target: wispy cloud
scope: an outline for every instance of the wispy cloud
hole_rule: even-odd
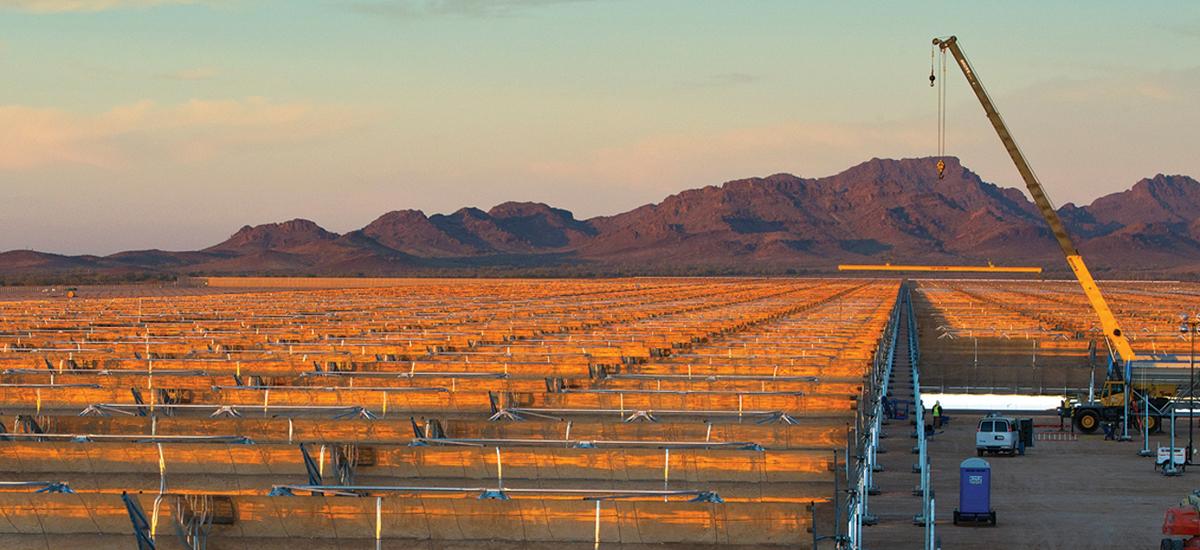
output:
[[[701,79],[684,81],[680,83],[678,87],[686,89],[703,88],[720,88],[750,84],[761,81],[762,77],[759,75],[742,72],[725,72],[711,75]]]
[[[200,162],[233,151],[307,141],[335,134],[353,126],[361,119],[355,111],[346,107],[299,102],[278,102],[259,97],[235,100],[195,100],[169,105],[146,101],[117,106],[99,114],[79,114],[56,109],[14,105],[0,106],[0,170],[19,170],[66,164],[76,164],[115,170],[125,168],[140,160],[166,159],[182,163]]]
[[[1196,96],[1195,86],[1200,80],[1200,66],[1188,69],[1155,73],[1135,73],[1132,77],[1127,73],[1122,76],[1085,79],[1069,79],[1063,78],[1039,84],[1038,89],[1022,92],[1045,98],[1065,102],[1093,101],[1113,103],[1130,100],[1149,100],[1167,103],[1177,102],[1185,98],[1189,101]]]
[[[95,12],[118,9],[133,8],[145,8],[166,5],[176,5],[201,3],[202,0],[0,0],[0,8],[4,8],[39,13]]]
[[[1195,19],[1185,23],[1176,23],[1162,26],[1163,29],[1175,35],[1193,39],[1200,39],[1200,19]]]
[[[474,18],[504,17],[519,15],[533,9],[555,5],[586,2],[595,0],[378,0],[355,2],[349,5],[351,10],[362,14],[403,18],[415,18],[444,16]]]
[[[535,162],[527,166],[531,174],[553,180],[616,185],[643,192],[649,191],[648,196],[672,192],[682,188],[742,177],[788,171],[811,176],[832,173],[871,156],[903,157],[921,153],[930,140],[924,129],[900,122],[881,124],[861,124],[795,121],[766,126],[748,127],[711,133],[695,132],[650,136],[635,142],[592,151],[573,158]]]
[[[1190,137],[1200,125],[1200,113],[1193,106],[1200,103],[1200,71],[1200,67],[1180,71],[1126,75],[1120,77],[1045,82],[997,98],[1026,151],[1038,165],[1045,181],[1055,181],[1054,196],[1062,202],[1088,203],[1099,194],[1120,190],[1141,178],[1160,172],[1194,174],[1200,172]],[[534,160],[525,165],[530,178],[605,189],[619,189],[622,194],[648,199],[683,188],[743,177],[787,171],[810,177],[830,174],[870,157],[913,157],[933,154],[936,134],[933,112],[919,116],[903,114],[895,119],[861,122],[799,120],[731,129],[650,135],[601,148]],[[961,96],[952,102],[948,151],[990,181],[1017,187],[1021,182],[986,118],[980,115],[974,98]]]
[[[154,76],[162,79],[191,81],[210,80],[217,77],[219,73],[215,68],[207,66],[202,66],[165,73],[160,73]]]

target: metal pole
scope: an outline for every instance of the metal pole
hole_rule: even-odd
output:
[[[1149,448],[1148,444],[1149,424],[1149,410],[1151,405],[1147,396],[1143,396],[1142,405],[1144,413],[1142,425],[1143,439],[1143,448],[1138,452],[1139,456],[1152,456],[1153,452]],[[1161,416],[1159,421],[1161,424]]]
[[[1168,461],[1164,466],[1163,475],[1173,476],[1178,475],[1174,463],[1175,443],[1175,408],[1172,403],[1171,414],[1170,448],[1168,454]]]
[[[1132,361],[1125,361],[1124,383],[1123,415],[1122,434],[1119,439],[1121,441],[1127,441],[1132,440],[1128,430],[1129,418],[1129,412],[1131,396],[1133,390],[1132,383]]]
[[[818,536],[816,514],[816,506],[815,501],[810,501],[810,510],[811,514],[810,519],[812,538],[812,549],[817,550],[818,548]],[[835,469],[835,478],[836,476],[836,467]]]
[[[377,497],[376,504],[375,532],[376,550],[382,550],[381,528],[382,522],[382,497]]]
[[[934,550],[935,526],[935,518],[936,514],[935,505],[935,500],[931,498],[929,505],[929,510],[927,526],[927,532],[926,545],[928,550]]]
[[[594,550],[599,550],[600,546],[600,524],[601,516],[600,512],[601,500],[597,499],[595,503],[595,512],[594,535]]]
[[[844,467],[845,471],[845,476],[848,481],[850,478],[850,470],[849,461],[851,445],[851,439],[852,437],[849,423],[846,424],[846,447],[845,456],[846,458]],[[836,470],[836,451],[835,449],[835,472]]]
[[[838,453],[837,449],[833,449],[834,461],[834,536],[835,544],[840,538],[841,527],[840,522],[840,488],[839,477],[837,473]],[[847,455],[847,465],[849,462],[849,458]],[[814,515],[815,518],[815,510]]]

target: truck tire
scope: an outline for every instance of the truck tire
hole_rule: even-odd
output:
[[[1151,433],[1159,433],[1161,430],[1161,417],[1157,416],[1149,416],[1147,419],[1147,431]]]
[[[1076,411],[1074,421],[1077,429],[1084,433],[1094,433],[1100,425],[1100,416],[1097,411],[1089,409]]]

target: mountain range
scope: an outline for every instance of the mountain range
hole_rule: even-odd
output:
[[[67,256],[22,250],[0,253],[0,275],[9,278],[42,274],[155,274],[400,275],[449,274],[726,274],[819,273],[835,271],[837,263],[877,263],[1042,265],[1051,273],[1066,273],[1065,264],[1050,233],[1036,209],[1020,190],[988,184],[954,158],[947,158],[944,180],[936,176],[935,159],[873,159],[826,178],[804,178],[784,173],[684,191],[624,213],[579,220],[569,211],[534,202],[505,202],[486,211],[468,206],[449,214],[428,215],[418,210],[389,211],[360,229],[339,235],[304,219],[244,227],[223,242],[198,251],[139,250],[104,256]],[[1160,174],[1084,206],[1065,204],[1058,211],[1094,271],[1106,275],[1195,277],[1200,271],[1200,183],[1188,176]]]

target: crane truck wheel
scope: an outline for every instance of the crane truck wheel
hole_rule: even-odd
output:
[[[1077,428],[1084,433],[1091,433],[1095,432],[1099,425],[1100,419],[1099,415],[1096,411],[1090,410],[1082,410],[1077,412],[1074,419]]]
[[[1158,433],[1161,428],[1161,418],[1157,416],[1149,416],[1147,420],[1147,431],[1151,433]]]

